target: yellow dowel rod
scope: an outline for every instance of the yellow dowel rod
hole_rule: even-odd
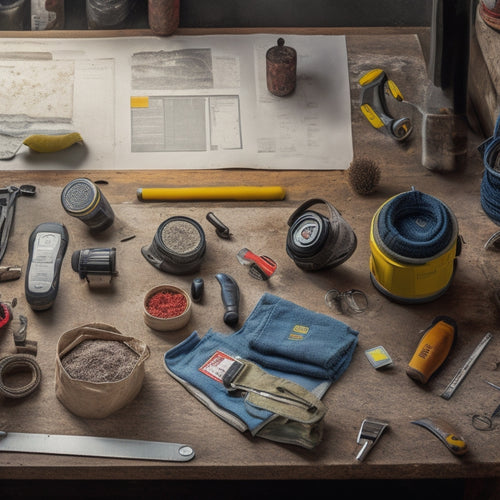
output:
[[[174,201],[215,200],[263,201],[270,200],[281,200],[285,198],[285,189],[279,186],[209,186],[207,187],[192,187],[170,188],[139,188],[137,191],[137,198],[142,201]]]

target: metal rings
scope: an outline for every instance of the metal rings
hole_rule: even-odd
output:
[[[39,385],[41,381],[41,370],[37,362],[33,356],[20,354],[14,354],[0,359],[0,394],[6,397],[15,399],[27,396],[33,392]],[[31,378],[27,384],[20,386],[8,386],[5,382],[4,377],[9,374],[22,371],[27,372],[31,372]]]
[[[473,427],[477,430],[484,431],[489,431],[494,429],[494,426],[491,418],[485,415],[475,414],[472,417],[472,423]]]
[[[364,292],[356,289],[353,289],[341,292],[334,288],[327,291],[325,295],[325,302],[328,307],[333,308],[335,305],[339,311],[344,313],[349,312],[359,313],[365,311],[368,306],[368,300]]]

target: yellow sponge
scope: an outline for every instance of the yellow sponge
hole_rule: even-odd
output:
[[[38,134],[32,135],[26,138],[22,143],[28,146],[34,151],[42,153],[47,153],[60,151],[69,147],[78,142],[83,142],[81,135],[76,132],[71,133],[55,135]]]
[[[446,316],[437,316],[429,327],[424,333],[413,356],[410,361],[406,372],[409,377],[423,384],[427,383],[429,379],[443,363],[447,357],[455,340],[457,329],[456,323],[453,319]]]

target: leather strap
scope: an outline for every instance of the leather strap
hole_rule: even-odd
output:
[[[238,358],[227,371],[223,378],[224,385],[230,391],[240,390],[246,393],[246,401],[251,405],[265,409],[283,417],[305,424],[311,424],[322,420],[326,412],[326,407],[318,397],[303,387],[289,380],[272,375],[255,364],[243,359]]]

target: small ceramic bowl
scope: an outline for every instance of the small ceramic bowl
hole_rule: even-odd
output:
[[[144,321],[152,329],[160,331],[170,331],[179,329],[186,325],[191,317],[192,307],[191,298],[187,292],[175,286],[164,284],[155,287],[148,291],[144,299],[143,308]],[[186,306],[182,313],[178,315],[165,318],[157,316],[155,316],[148,311],[150,310],[149,303],[151,298],[157,294],[162,292],[174,294],[180,294],[184,296],[186,300]]]

